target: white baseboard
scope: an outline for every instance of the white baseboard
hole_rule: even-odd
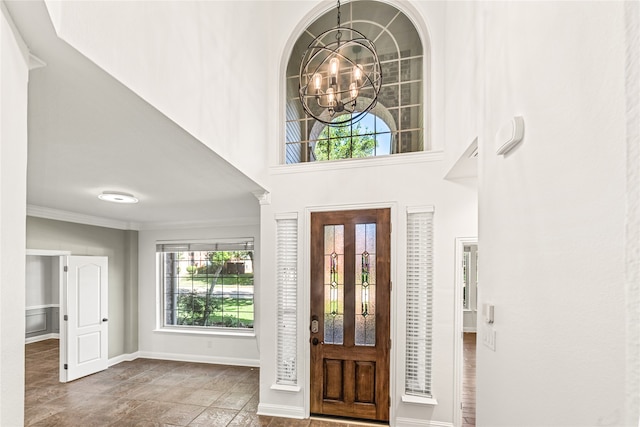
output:
[[[463,327],[463,332],[468,333],[477,333],[477,328],[475,327]]]
[[[260,365],[259,360],[255,359],[249,359],[233,358],[209,356],[186,354],[182,354],[164,353],[139,351],[137,354],[139,358],[143,358],[167,360],[187,362],[216,364],[253,367],[259,367]]]
[[[397,417],[395,425],[397,427],[454,427],[453,423],[449,423],[437,421],[424,420],[420,419]]]
[[[108,366],[110,367],[114,365],[118,364],[122,362],[129,362],[134,360],[138,358],[139,356],[139,352],[135,352],[133,353],[127,354],[123,354],[115,357],[108,360]]]
[[[59,333],[51,333],[49,334],[41,335],[28,338],[25,338],[25,344],[28,344],[46,340],[51,339],[59,339]]]
[[[259,403],[258,408],[257,414],[260,415],[288,418],[305,419],[304,407],[279,405]]]

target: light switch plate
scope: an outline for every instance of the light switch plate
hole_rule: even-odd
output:
[[[489,325],[485,325],[483,329],[482,338],[484,346],[495,352],[496,348],[496,332],[493,327]]]

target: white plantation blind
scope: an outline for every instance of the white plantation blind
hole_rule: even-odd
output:
[[[216,241],[184,242],[158,242],[156,245],[156,252],[174,252],[225,251],[250,251],[254,250],[254,243],[253,238],[243,238],[241,239],[217,239]]]
[[[407,307],[406,330],[406,344],[405,393],[413,395],[431,397],[432,339],[433,254],[433,209],[426,208],[423,212],[414,210],[407,213]]]
[[[277,236],[277,305],[277,372],[276,384],[295,385],[297,380],[297,254],[298,218],[282,218],[276,220],[277,228],[276,232]]]

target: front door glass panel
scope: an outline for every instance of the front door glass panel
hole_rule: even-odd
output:
[[[355,345],[362,346],[376,346],[375,338],[376,274],[376,223],[368,224],[356,224],[355,229],[355,241],[356,245],[355,256],[355,296],[356,300],[355,309]]]
[[[324,230],[324,281],[325,285],[324,298],[324,314],[325,318],[324,329],[324,343],[342,345],[344,337],[344,225],[325,225]]]

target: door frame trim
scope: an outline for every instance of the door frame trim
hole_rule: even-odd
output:
[[[310,256],[311,234],[311,213],[320,212],[375,209],[390,209],[390,263],[390,282],[395,282],[397,275],[397,237],[398,233],[393,231],[394,224],[398,225],[397,216],[398,208],[395,202],[379,203],[346,204],[332,205],[312,206],[304,208],[302,245],[303,249],[302,270],[302,290],[299,297],[299,324],[308,325],[311,311],[310,306]],[[392,287],[390,298],[390,337],[394,342],[389,354],[389,395],[391,403],[389,411],[390,423],[395,417],[395,407],[393,403],[397,395],[396,390],[397,377],[393,374],[396,372],[398,343],[397,336],[397,323],[393,313],[398,313],[396,293]],[[310,336],[310,328],[303,327],[298,333],[298,339],[304,349],[303,369],[301,373],[304,377],[304,410],[305,418],[310,418],[310,401],[311,397],[310,382],[310,361],[311,353],[309,344]]]
[[[463,362],[463,316],[464,308],[462,303],[464,285],[462,264],[464,257],[464,247],[471,244],[478,245],[478,237],[456,237],[455,242],[454,269],[455,278],[454,295],[454,334],[455,338],[454,353],[454,425],[458,426],[462,424],[462,411],[461,407],[462,401],[462,390],[463,372],[462,368]]]

